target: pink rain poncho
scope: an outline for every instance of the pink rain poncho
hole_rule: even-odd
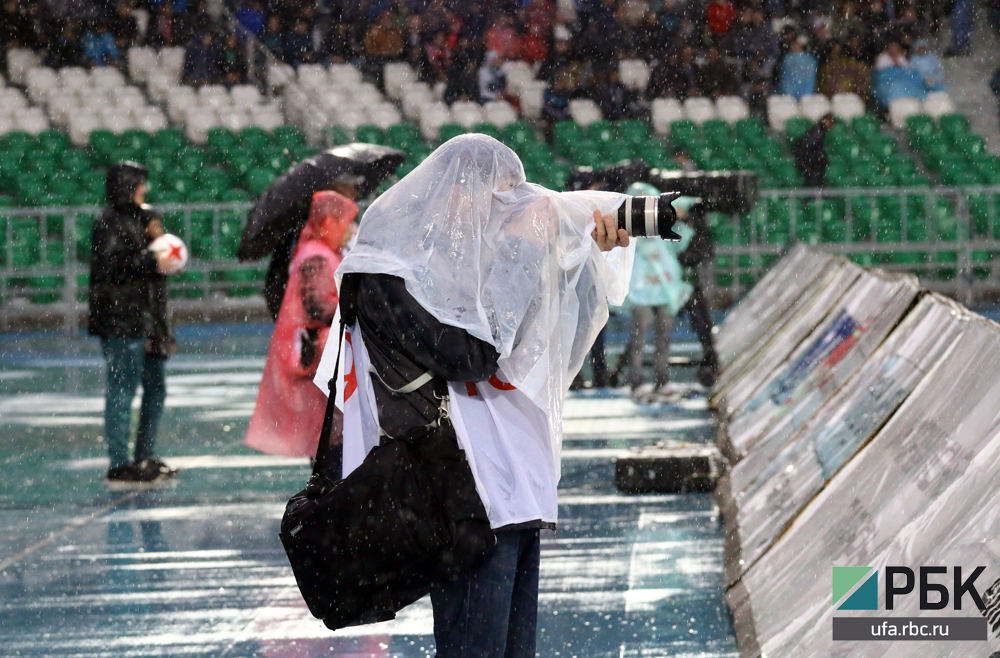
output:
[[[335,192],[324,191],[314,194],[308,222],[301,232],[289,271],[289,280],[277,320],[259,390],[257,402],[245,442],[249,446],[265,453],[284,456],[315,456],[326,404],[326,396],[312,384],[339,300],[334,274],[342,259],[340,245],[359,209],[353,201]]]

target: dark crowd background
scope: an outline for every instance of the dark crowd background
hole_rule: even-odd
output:
[[[237,34],[211,15],[205,0],[99,2],[87,0],[10,1],[5,2],[0,17],[0,45],[32,48],[43,53],[47,65],[121,66],[130,45],[186,47],[185,80],[193,84],[237,84],[247,81],[244,38],[259,40],[279,59],[290,64],[352,61],[377,80],[386,61],[408,61],[426,81],[445,85],[445,101],[507,98],[502,62],[519,59],[538,66],[537,76],[547,81],[545,113],[549,120],[567,119],[569,99],[593,98],[610,120],[641,115],[651,98],[741,95],[758,111],[769,94],[855,92],[870,102],[873,96],[873,72],[887,66],[908,66],[922,58],[921,71],[940,70],[938,57],[923,39],[944,29],[952,31],[952,45],[942,56],[969,55],[976,2],[968,0],[577,0],[575,20],[569,21],[551,0],[227,0],[226,6],[240,26]],[[645,92],[628,88],[619,80],[618,63],[624,59],[645,59],[653,71]],[[989,24],[1000,27],[1000,0],[990,0],[982,7]],[[929,89],[941,81],[928,80]]]

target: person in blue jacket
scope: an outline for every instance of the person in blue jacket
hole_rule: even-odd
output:
[[[622,308],[632,311],[632,327],[625,351],[620,357],[612,381],[618,380],[624,375],[635,396],[669,397],[669,363],[670,339],[675,317],[687,302],[693,290],[693,286],[683,280],[683,270],[677,256],[686,249],[694,233],[692,228],[678,221],[673,230],[683,237],[680,242],[655,239],[638,239],[628,296]],[[650,323],[654,326],[655,343],[654,360],[654,383],[644,383],[642,364],[646,338]],[[625,192],[634,196],[659,196],[659,190],[646,183],[634,183]],[[685,206],[682,198],[672,203],[681,212]]]

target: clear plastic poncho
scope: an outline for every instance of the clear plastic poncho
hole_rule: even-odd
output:
[[[602,253],[590,235],[595,227],[594,210],[613,215],[626,195],[600,192],[557,193],[526,181],[523,167],[516,153],[496,140],[476,133],[450,139],[370,206],[359,225],[356,244],[337,271],[338,278],[349,272],[389,274],[404,278],[408,292],[440,322],[461,328],[494,346],[500,354],[499,367],[504,379],[524,393],[548,415],[556,454],[561,443],[562,403],[571,381],[608,317],[607,304],[620,305],[627,294],[634,247]]]

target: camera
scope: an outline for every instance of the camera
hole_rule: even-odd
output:
[[[704,171],[686,172],[662,169],[651,169],[640,160],[633,160],[603,169],[595,169],[588,167],[577,167],[567,180],[567,190],[593,189],[597,186],[604,191],[624,192],[629,185],[635,182],[646,182],[661,190],[676,192],[681,196],[699,197],[703,208],[707,211],[747,214],[753,210],[758,191],[756,174],[749,171]]]
[[[626,230],[629,236],[636,237],[658,237],[665,240],[680,240],[681,236],[671,230],[676,220],[676,213],[670,203],[681,195],[673,192],[663,194],[658,197],[652,196],[627,196],[617,212],[617,228]]]

